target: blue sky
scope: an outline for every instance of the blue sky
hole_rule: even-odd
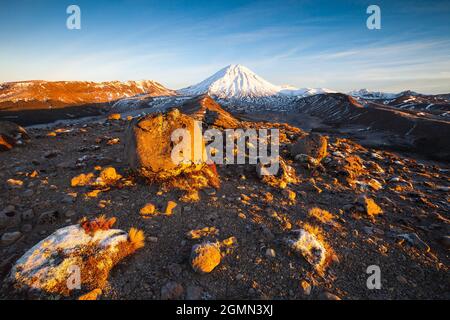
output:
[[[325,87],[341,91],[362,88],[395,92],[407,89],[428,93],[450,92],[450,1],[358,1],[322,1],[318,0],[298,1],[176,1],[110,0],[106,1],[16,0],[2,3],[0,9],[0,81],[13,81],[34,79],[55,80],[130,80],[153,79],[175,89],[197,83],[228,64],[243,64],[274,84],[289,84],[301,87]],[[372,3],[381,7],[382,30],[367,30],[366,25],[366,9]],[[81,7],[81,30],[67,30],[66,25],[66,9],[71,3]]]

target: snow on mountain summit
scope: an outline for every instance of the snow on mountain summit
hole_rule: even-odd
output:
[[[274,85],[257,75],[246,67],[238,64],[239,65],[230,65],[220,70],[210,77],[195,85],[179,90],[180,93],[186,95],[197,95],[206,93],[212,96],[222,99],[236,99],[274,96],[278,94],[280,87]]]
[[[325,88],[298,88],[291,86],[282,86],[274,85],[256,74],[248,68],[242,65],[230,65],[220,70],[212,76],[197,84],[177,91],[183,95],[195,95],[206,94],[221,99],[234,99],[232,100],[242,99],[247,100],[247,99],[271,97],[302,97],[326,93],[332,93],[336,92]]]

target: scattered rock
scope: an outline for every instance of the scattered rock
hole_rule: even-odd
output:
[[[14,232],[12,232],[4,233],[1,238],[0,243],[3,246],[8,246],[12,244],[18,240],[22,235],[22,233],[18,231]]]
[[[113,121],[121,120],[121,114],[116,113],[112,113],[114,114],[110,114],[108,117],[108,120]]]
[[[324,300],[340,300],[342,299],[338,296],[329,292],[324,292],[321,297]]]
[[[175,209],[178,208],[179,208],[176,202],[173,201],[169,201],[166,208],[165,213],[165,214],[169,216],[175,213]]]
[[[447,249],[450,249],[450,236],[443,236],[439,238],[439,242]]]
[[[218,235],[219,230],[214,227],[205,227],[205,228],[194,230],[189,231],[187,234],[187,238],[192,239],[200,239],[204,237]]]
[[[407,234],[402,234],[398,235],[398,238],[405,240],[412,246],[414,246],[426,252],[430,251],[430,249],[429,245],[422,240],[416,233],[409,233]]]
[[[12,122],[6,121],[0,121],[0,151],[6,151],[10,150],[17,145],[20,145],[31,140],[26,130],[20,126]]]
[[[15,189],[20,188],[23,186],[23,181],[14,179],[8,179],[6,183],[7,183],[7,184],[11,189]]]
[[[186,300],[201,300],[203,295],[203,288],[196,286],[189,285],[186,290]]]
[[[268,248],[266,251],[266,257],[270,258],[274,258],[276,257],[276,253],[274,249]]]
[[[184,289],[182,285],[178,283],[174,282],[167,282],[161,289],[161,300],[178,300],[182,299],[184,293]]]
[[[156,212],[156,208],[154,204],[148,203],[140,210],[140,215],[145,216],[154,215]]]
[[[341,173],[346,177],[351,180],[354,180],[364,172],[363,163],[363,161],[357,156],[348,156],[343,160],[343,164],[341,168],[340,169],[340,173]]]
[[[327,149],[328,139],[316,133],[311,133],[305,137],[300,139],[295,143],[291,147],[290,151],[293,158],[294,157],[300,154],[304,154],[314,158],[320,161],[327,155]]]
[[[311,293],[312,288],[309,282],[308,282],[304,280],[303,279],[300,283],[302,289],[302,293],[307,296],[309,296]]]
[[[210,243],[209,242],[193,246],[190,259],[192,268],[198,273],[203,274],[209,273],[220,264],[221,260],[221,255],[220,250],[216,244]]]
[[[64,212],[64,216],[67,218],[70,218],[76,215],[77,214],[76,211],[72,210],[67,210]]]
[[[364,195],[361,195],[361,196],[357,198],[356,203],[358,203],[363,209],[365,213],[366,214],[371,217],[378,215],[383,213],[383,210],[378,206],[374,200]]]
[[[59,218],[59,212],[56,210],[49,210],[51,211],[47,211],[40,214],[38,218],[38,224],[42,224],[40,225],[47,224],[54,224]]]
[[[303,229],[291,231],[299,236],[295,239],[287,239],[287,243],[290,248],[304,257],[306,261],[312,265],[315,269],[320,270],[324,264],[326,259],[326,251],[325,247],[319,240],[315,235]]]

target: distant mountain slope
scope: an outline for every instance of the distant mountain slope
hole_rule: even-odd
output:
[[[408,90],[395,94],[391,93],[375,92],[369,91],[365,89],[354,91],[352,91],[348,94],[359,100],[361,103],[374,102],[400,109],[413,111],[420,116],[427,114],[446,118],[450,118],[450,95],[446,94],[436,95],[427,95]]]
[[[117,81],[105,82],[61,81],[55,82],[37,81],[12,82],[0,84],[0,110],[4,111],[58,108],[70,106],[79,106],[89,104],[94,104],[109,103],[124,98],[143,94],[152,96],[171,95],[175,95],[175,92],[166,88],[160,84],[154,81],[144,80],[146,81],[135,81],[121,82]]]
[[[366,102],[364,105],[351,96],[337,93],[335,94],[327,94],[317,95],[300,99],[296,103],[294,110],[320,118],[324,122],[338,129],[349,128],[360,128],[355,131],[366,132],[365,134],[369,136],[381,132],[385,134],[387,138],[395,142],[397,147],[402,147],[406,150],[418,152],[437,159],[450,159],[450,121],[433,117],[426,117],[419,116],[412,112],[399,109],[372,102]]]

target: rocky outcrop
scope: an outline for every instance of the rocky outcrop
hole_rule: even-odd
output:
[[[29,140],[30,138],[28,134],[25,129],[18,125],[14,123],[7,121],[0,121],[0,151],[6,151],[10,150],[17,145],[20,145]]]

